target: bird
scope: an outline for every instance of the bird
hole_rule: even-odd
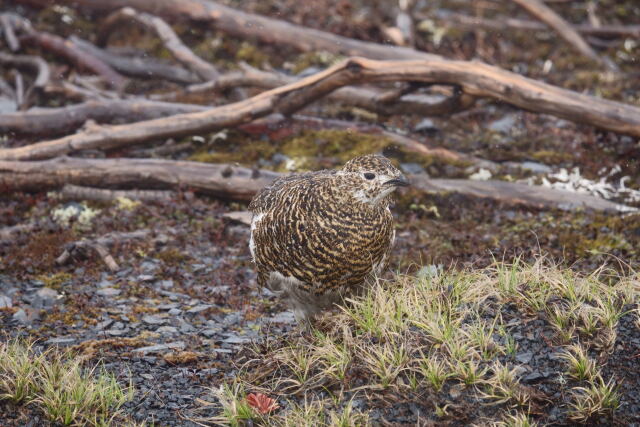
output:
[[[392,201],[391,195],[397,188],[409,185],[405,176],[384,155],[370,154],[350,159],[341,169],[289,174],[279,178],[259,191],[250,203],[249,208],[252,214],[249,248],[256,267],[258,285],[266,288],[288,303],[298,323],[308,323],[320,312],[340,302],[349,294],[363,289],[387,268],[395,234],[390,205]]]

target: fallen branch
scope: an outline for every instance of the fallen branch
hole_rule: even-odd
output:
[[[72,258],[80,256],[85,256],[89,250],[95,251],[111,271],[114,272],[119,270],[119,266],[109,252],[107,247],[125,241],[142,239],[146,238],[152,232],[149,230],[140,230],[132,232],[115,232],[94,240],[82,240],[68,244],[62,254],[56,259],[56,263],[60,265],[66,265]]]
[[[209,107],[189,104],[169,103],[136,99],[128,100],[95,100],[59,108],[37,108],[22,112],[0,114],[0,133],[15,133],[37,135],[55,135],[74,131],[79,128],[88,120],[92,120],[98,123],[110,123],[120,121],[133,122],[153,119],[191,112],[204,111]]]
[[[0,64],[11,65],[21,68],[28,68],[32,71],[35,71],[37,74],[32,87],[38,88],[42,88],[46,86],[50,79],[50,72],[48,64],[40,57],[28,55],[13,55],[0,52]]]
[[[415,175],[411,177],[412,186],[427,193],[442,193],[455,192],[475,197],[492,199],[510,205],[523,205],[540,209],[548,209],[552,208],[565,210],[588,209],[616,213],[638,212],[638,209],[589,195],[531,185],[492,180],[486,181],[480,181],[453,179],[431,179]]]
[[[450,25],[454,24],[471,28],[480,28],[497,32],[511,30],[534,31],[548,31],[548,26],[542,23],[536,21],[505,17],[498,19],[492,19],[466,15],[450,11],[437,10],[435,14],[436,19],[441,20],[443,24]],[[640,38],[640,25],[604,25],[597,27],[585,24],[580,24],[572,26],[577,32],[586,36],[592,36],[604,38]],[[423,15],[420,19],[427,19],[431,16]]]
[[[268,184],[280,174],[268,171],[254,171],[250,169],[223,164],[212,164],[184,161],[174,161],[155,159],[96,159],[59,157],[51,160],[35,162],[8,162],[0,161],[0,190],[5,191],[33,191],[37,192],[58,189],[68,184],[100,188],[121,189],[178,190],[188,188],[203,194],[208,194],[224,199],[247,201],[261,188]]]
[[[104,42],[116,26],[121,26],[132,21],[139,23],[155,32],[175,59],[199,76],[204,81],[213,80],[219,76],[219,73],[214,66],[196,55],[185,45],[166,22],[160,18],[143,12],[138,12],[129,6],[112,13],[103,23],[100,39]]]
[[[123,89],[126,83],[126,79],[101,60],[82,50],[72,42],[55,35],[34,30],[28,33],[23,39],[39,46],[48,51],[54,52],[66,58],[77,66],[81,68],[87,69],[103,77],[109,85],[118,90]]]
[[[389,46],[357,40],[271,18],[248,13],[208,0],[100,0],[61,0],[57,4],[65,4],[98,12],[110,12],[125,7],[129,7],[164,17],[171,20],[186,18],[198,22],[210,23],[216,30],[244,38],[257,38],[269,44],[291,46],[302,51],[323,51],[350,56],[362,56],[370,58],[392,60],[421,59],[438,59],[440,56],[404,47]],[[50,6],[50,0],[15,0],[19,3],[25,3],[46,7]]]
[[[540,0],[513,0],[513,1],[546,24],[555,30],[558,34],[583,55],[601,65],[612,71],[618,71],[618,67],[612,61],[604,59],[593,50],[589,45],[575,30],[570,23],[566,21]]]
[[[340,87],[355,83],[401,81],[454,85],[459,85],[465,93],[475,97],[488,97],[528,110],[547,114],[621,133],[640,136],[640,108],[563,89],[485,64],[440,59],[427,61],[376,61],[359,58],[352,58],[323,71],[294,83],[262,93],[246,100],[198,112],[129,124],[113,126],[99,126],[77,134],[54,140],[37,143],[29,146],[0,150],[0,160],[29,160],[49,158],[89,149],[106,150],[143,143],[153,139],[161,139],[210,132],[243,124],[276,112],[289,115]]]
[[[67,184],[114,188],[160,189],[173,190],[187,187],[195,192],[209,194],[226,199],[249,201],[257,191],[281,175],[272,171],[250,169],[223,164],[210,164],[194,162],[151,159],[107,159],[58,158],[50,160],[29,162],[17,161],[0,161],[0,187],[8,191],[44,191],[61,187]],[[440,192],[458,192],[475,197],[489,198],[511,204],[518,204],[536,208],[550,208],[571,209],[584,208],[614,212],[630,212],[632,208],[592,196],[542,187],[498,181],[479,181],[440,179],[431,179],[423,175],[412,175],[408,176],[414,188],[427,193]]]
[[[197,75],[181,67],[172,65],[156,59],[137,57],[126,57],[98,47],[72,34],[68,39],[83,50],[98,58],[118,71],[129,76],[145,78],[159,78],[181,84],[193,84],[200,81]]]
[[[62,199],[69,200],[111,201],[123,198],[141,201],[169,201],[175,197],[175,193],[171,191],[153,190],[112,190],[66,184],[62,189],[59,194]]]

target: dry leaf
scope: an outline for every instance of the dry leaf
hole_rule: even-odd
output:
[[[261,393],[250,393],[246,398],[248,404],[258,412],[261,414],[267,414],[279,408],[278,403],[273,399]]]

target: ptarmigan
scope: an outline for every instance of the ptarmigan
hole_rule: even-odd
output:
[[[340,171],[327,170],[289,175],[278,179],[260,191],[248,206],[253,215],[251,227],[250,250],[257,269],[259,285],[267,287],[278,296],[287,300],[299,323],[337,302],[346,294],[364,286],[374,275],[379,274],[387,267],[390,251],[395,238],[392,216],[389,207],[391,194],[397,187],[408,185],[407,179],[382,155],[368,155],[351,159]]]

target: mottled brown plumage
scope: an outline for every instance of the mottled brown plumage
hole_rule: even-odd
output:
[[[257,268],[259,285],[266,286],[278,295],[288,300],[298,320],[302,320],[339,301],[341,297],[363,285],[372,275],[381,273],[386,266],[395,235],[389,205],[391,192],[406,181],[399,171],[384,156],[369,155],[352,159],[339,171],[323,171],[289,175],[275,181],[256,195],[249,207],[253,214],[250,249]]]

